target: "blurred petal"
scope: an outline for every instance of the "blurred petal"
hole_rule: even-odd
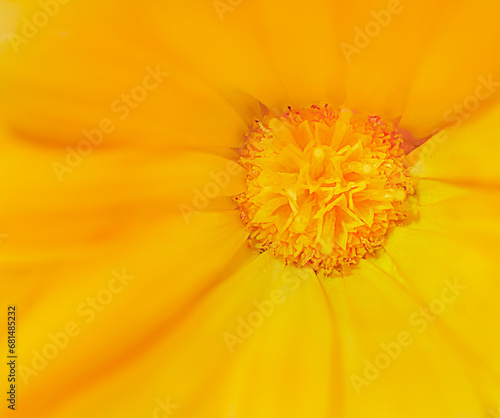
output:
[[[500,46],[500,28],[497,23],[500,16],[500,3],[488,0],[465,0],[451,4],[447,10],[447,17],[436,23],[439,35],[435,37],[425,57],[419,65],[417,74],[411,86],[403,116],[401,126],[412,131],[416,137],[427,137],[437,128],[455,123],[449,113],[457,106],[462,107],[461,114],[477,113],[477,109],[486,108],[497,102],[500,95],[498,88],[500,80],[500,57],[498,53]]]
[[[211,209],[215,202],[224,201],[228,210],[235,207],[228,197],[243,191],[245,175],[244,170],[234,162],[214,155],[197,152],[177,152],[159,155],[128,150],[112,151],[99,150],[82,158],[74,152],[49,148],[37,148],[22,140],[10,138],[5,140],[0,160],[0,176],[3,180],[3,196],[9,204],[0,206],[0,218],[1,232],[10,234],[3,251],[7,258],[42,257],[79,256],[96,247],[105,248],[109,245],[124,249],[132,242],[140,240],[143,232],[154,229],[156,223],[172,217],[182,217],[186,223],[192,222],[202,211]]]
[[[167,2],[155,0],[146,6],[146,17],[155,36],[160,40],[168,55],[174,57],[193,73],[198,74],[225,93],[226,90],[240,92],[258,100],[267,106],[280,108],[290,102],[285,87],[274,70],[266,50],[265,27],[262,22],[257,3],[249,1],[231,2],[234,6],[225,1],[213,1],[201,2],[194,0],[188,0],[181,2]]]
[[[347,67],[346,79],[348,106],[359,111],[383,115],[388,119],[397,119],[401,117],[405,105],[417,71],[436,38],[438,30],[445,21],[449,20],[449,8],[452,2],[448,1],[437,2],[429,0],[415,2],[405,1],[365,0],[353,2],[339,2],[337,24],[341,41],[337,47],[342,51]],[[432,102],[426,102],[425,106],[432,107]]]
[[[338,42],[336,38],[338,13],[333,2],[326,2],[322,0],[315,0],[305,3],[300,0],[285,0],[271,1],[260,0],[257,2],[259,9],[259,17],[262,22],[261,36],[268,61],[270,62],[284,85],[290,97],[289,105],[304,107],[310,105],[322,103],[329,103],[335,106],[345,101],[345,66],[346,62],[339,49],[335,47]]]
[[[141,12],[129,6],[104,5],[93,2],[77,3],[60,6],[59,14],[26,43],[11,49],[5,57],[0,76],[3,95],[0,104],[7,127],[23,137],[50,145],[73,145],[89,139],[99,143],[99,147],[108,148],[124,145],[147,148],[192,148],[214,150],[240,145],[246,128],[245,122],[234,108],[217,92],[198,77],[189,74],[180,68],[173,56],[165,53],[158,43],[152,43],[146,32],[126,33],[121,21],[130,21],[132,14]],[[25,12],[25,16],[35,16],[37,7]],[[18,30],[21,34],[26,31],[24,22]]]
[[[435,179],[449,182],[456,185],[499,188],[500,180],[500,167],[498,163],[498,156],[500,152],[499,129],[500,105],[496,105],[476,119],[458,119],[455,126],[443,130],[432,137],[424,144],[412,152],[408,157],[409,163],[413,165],[412,172],[413,176],[420,178]]]
[[[315,416],[325,416],[333,405],[341,403],[342,394],[336,385],[332,386],[332,375],[324,371],[331,368],[335,349],[332,344],[331,318],[323,291],[313,272],[285,266],[264,253],[217,286],[208,287],[189,308],[177,312],[176,317],[169,317],[174,305],[178,305],[182,288],[201,289],[200,284],[193,288],[193,268],[183,272],[175,267],[167,277],[159,271],[153,274],[153,265],[146,269],[135,263],[127,263],[136,277],[130,286],[88,324],[76,316],[83,331],[37,376],[32,377],[24,395],[25,402],[37,411],[37,416],[61,417],[65,416],[84,417],[92,409],[95,417],[113,414],[149,416],[158,405],[158,399],[170,398],[173,404],[178,405],[177,416],[276,416],[282,412],[289,416],[301,416],[309,411]],[[44,312],[44,324],[39,332],[30,331],[32,336],[25,347],[38,347],[45,342],[44,333],[64,326],[64,322],[76,315],[69,309],[58,306],[59,320],[48,320],[49,305],[58,292],[46,296],[36,312]],[[64,307],[74,308],[83,294],[92,294],[109,279],[102,277],[85,288],[68,292],[68,288],[58,290],[66,295]],[[65,371],[69,365],[85,362],[90,358],[94,360],[85,369],[77,368],[69,379]],[[23,327],[30,330],[36,324],[33,314]],[[120,319],[125,307],[134,305],[138,307]],[[225,340],[230,332],[239,341]],[[113,326],[126,320],[127,328]],[[43,385],[50,387],[42,396],[40,389]],[[155,289],[154,296],[141,295],[141,291],[148,293]],[[205,269],[209,267],[205,261],[196,264]],[[239,329],[242,320],[252,324]],[[63,401],[51,406],[56,396]],[[170,280],[168,287],[159,282]],[[216,248],[205,256],[215,255]],[[112,349],[101,352],[104,345]],[[179,289],[173,292],[174,282]],[[304,306],[315,306],[305,311]],[[188,278],[190,285],[183,283]]]
[[[375,260],[363,260],[354,274],[348,277],[329,280],[325,284],[338,323],[341,339],[341,360],[343,367],[343,380],[345,387],[346,417],[373,416],[407,416],[411,417],[434,416],[458,416],[462,414],[481,417],[485,409],[481,392],[475,390],[476,380],[471,381],[470,376],[463,368],[463,359],[454,350],[453,344],[436,324],[430,323],[424,333],[415,318],[424,302],[415,299],[402,282],[402,278],[385,255]],[[440,290],[444,286],[442,277],[437,285]],[[423,402],[414,402],[419,398]],[[429,403],[428,399],[436,400]]]
[[[90,386],[96,385],[150,350],[164,337],[181,317],[197,306],[214,285],[224,277],[232,263],[239,263],[238,252],[246,237],[234,212],[204,213],[187,225],[179,218],[158,222],[154,231],[149,231],[139,242],[116,254],[108,250],[104,259],[101,254],[81,254],[81,258],[70,260],[47,259],[42,262],[24,262],[21,267],[2,265],[2,277],[23,279],[16,302],[19,307],[19,328],[23,330],[23,340],[19,347],[19,376],[23,400],[23,412],[28,416],[53,417],[58,408],[66,407],[66,403]],[[107,407],[118,408],[120,404],[130,406],[121,396],[118,403],[107,402]],[[23,283],[33,282],[33,277],[45,286],[25,287]],[[2,296],[3,303],[7,303],[6,297]],[[103,410],[103,416],[110,415]]]
[[[499,218],[500,194],[460,188],[438,183],[422,180],[417,187],[422,196],[422,203],[419,209],[420,220],[406,228],[397,228],[390,237],[385,247],[388,257],[387,263],[393,262],[395,270],[406,284],[410,284],[408,291],[428,313],[418,315],[419,327],[432,326],[437,328],[449,347],[451,353],[460,359],[462,369],[472,380],[486,412],[488,405],[495,405],[500,388],[500,341],[495,330],[500,318],[500,312],[496,298],[499,291],[498,275],[497,244],[500,228]],[[432,190],[432,197],[426,202],[426,190]],[[436,202],[436,191],[440,192],[442,199]]]

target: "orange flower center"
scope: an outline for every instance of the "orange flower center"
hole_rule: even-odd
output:
[[[345,108],[334,112],[326,107],[315,106],[287,112],[281,116],[269,115],[257,122],[247,138],[245,146],[241,151],[240,163],[247,169],[247,192],[235,197],[249,232],[249,245],[261,251],[269,250],[291,263],[301,266],[310,265],[315,271],[330,274],[334,269],[341,271],[347,266],[355,263],[381,246],[388,230],[406,217],[403,203],[409,193],[413,193],[412,183],[403,164],[402,138],[391,124],[385,123],[377,116],[362,117]]]

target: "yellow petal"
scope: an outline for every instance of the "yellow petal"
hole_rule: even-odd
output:
[[[447,296],[454,301],[445,304],[446,311],[438,317],[444,332],[463,355],[465,364],[480,364],[496,377],[500,376],[500,359],[497,354],[500,349],[500,341],[490,329],[496,327],[500,314],[494,295],[499,292],[498,274],[499,264],[496,256],[500,231],[500,223],[498,219],[500,204],[500,193],[496,192],[470,189],[461,189],[442,183],[432,181],[430,185],[419,187],[420,192],[424,195],[428,189],[439,190],[443,196],[441,200],[428,201],[419,207],[420,220],[406,228],[396,229],[387,244],[386,250],[407,281],[411,283],[417,295],[426,299],[439,297],[444,280],[458,281],[463,288],[459,297]],[[417,247],[419,257],[414,256]],[[438,302],[435,309],[440,310]],[[423,180],[419,183],[430,182]]]
[[[336,47],[341,50],[347,64],[346,78],[347,94],[347,103],[350,108],[374,114],[379,114],[389,119],[398,119],[402,114],[415,76],[430,47],[435,40],[439,29],[448,18],[451,1],[436,2],[431,0],[415,2],[405,1],[366,0],[354,2],[338,2],[337,30],[341,41]],[[432,103],[426,100],[425,105],[432,108]]]
[[[282,0],[270,2],[262,0],[257,2],[259,9],[259,20],[262,24],[261,34],[262,46],[266,54],[267,60],[272,66],[285,87],[290,99],[289,105],[303,107],[314,104],[327,103],[335,106],[345,101],[345,70],[346,62],[340,51],[336,46],[338,42],[337,35],[338,12],[335,7],[334,3],[321,0],[308,1],[307,8],[302,0]]]
[[[108,382],[124,372],[143,356],[147,359],[152,350],[171,347],[158,345],[192,309],[198,306],[204,298],[231,269],[232,264],[240,264],[238,253],[245,238],[236,213],[204,213],[187,226],[181,218],[156,223],[155,231],[150,231],[140,241],[117,253],[107,249],[105,258],[98,254],[72,259],[45,259],[40,262],[2,264],[1,280],[10,280],[16,296],[1,294],[4,306],[13,299],[18,306],[19,328],[23,330],[22,344],[19,344],[18,387],[25,416],[53,417],[66,408],[78,407],[70,416],[85,416],[88,406],[76,403],[77,399],[89,392],[98,391],[99,395],[110,395],[97,413],[107,417],[125,407],[128,411],[125,416],[148,416],[130,408],[140,400],[146,402],[155,402],[148,383],[143,386],[144,392],[125,401],[122,394],[112,402],[113,386]],[[163,362],[157,362],[155,367],[151,364],[146,367],[147,382],[151,382],[154,375]],[[135,377],[128,382],[133,386],[143,380]],[[183,375],[178,377],[189,383],[192,379]],[[155,392],[163,388],[156,382]],[[34,281],[35,287],[27,286]],[[105,391],[108,385],[112,392]]]
[[[179,407],[174,411],[179,417],[206,416],[233,416],[244,417],[267,416],[302,416],[308,412],[315,416],[331,415],[331,406],[340,402],[341,394],[332,383],[332,376],[326,371],[332,368],[332,355],[336,349],[332,344],[331,319],[321,286],[312,272],[287,267],[263,253],[209,293],[187,312],[177,319],[167,333],[166,325],[159,327],[159,318],[152,319],[152,324],[145,325],[138,320],[126,327],[134,344],[125,342],[117,330],[108,331],[107,341],[111,338],[117,351],[130,354],[118,356],[112,365],[105,364],[102,353],[96,361],[105,365],[106,376],[102,378],[88,372],[89,380],[81,383],[68,403],[61,406],[55,417],[71,416],[82,417],[90,410],[94,410],[94,417],[105,416],[110,413],[123,415],[148,416],[168,397],[171,403]],[[68,352],[66,361],[85,361],[91,357],[82,350],[84,342],[80,339],[73,342],[81,348]],[[154,342],[148,337],[139,343],[136,336],[151,328],[155,335]],[[92,332],[103,325],[105,312],[91,324]],[[238,343],[228,339],[227,334],[233,334]],[[303,310],[305,305],[316,308]],[[95,351],[99,347],[94,337]]]
[[[408,417],[437,416],[458,416],[462,414],[481,417],[494,400],[491,396],[487,399],[486,384],[492,384],[491,379],[487,383],[483,373],[470,374],[472,367],[464,368],[464,362],[469,360],[458,352],[455,341],[436,323],[426,322],[427,328],[423,328],[419,309],[431,300],[415,298],[404,277],[397,270],[386,254],[375,260],[363,260],[354,274],[348,277],[330,280],[325,284],[338,325],[341,339],[341,352],[339,361],[344,385],[345,417],[372,416],[400,416],[402,411]],[[440,290],[446,285],[442,281],[435,286]],[[413,280],[423,280],[421,276],[414,275]],[[498,390],[498,384],[490,388]],[[479,375],[484,380],[477,381]],[[428,399],[437,399],[433,403]],[[413,255],[416,247],[412,246]]]
[[[244,2],[219,0],[202,2],[195,0],[187,0],[180,3],[164,2],[151,4],[145,8],[145,16],[152,32],[169,56],[173,56],[192,72],[199,75],[224,92],[228,90],[248,95],[260,101],[270,108],[281,108],[289,102],[286,91],[272,65],[266,50],[266,39],[263,35],[265,27],[261,20],[260,12],[255,2]]]
[[[207,83],[181,69],[179,61],[156,42],[152,42],[146,31],[139,27],[131,33],[124,33],[125,27],[120,22],[131,22],[131,15],[140,11],[117,5],[105,5],[89,2],[84,5],[76,4],[60,5],[59,13],[25,43],[11,49],[5,54],[0,75],[0,83],[3,94],[0,105],[7,127],[25,138],[58,146],[75,145],[82,141],[96,141],[100,148],[111,148],[120,145],[157,149],[168,148],[193,148],[210,150],[238,146],[242,141],[247,126],[233,106]],[[21,37],[35,17],[41,14],[38,4],[24,12],[25,20],[21,22],[16,34]]]
[[[498,53],[500,42],[500,28],[497,23],[500,16],[500,4],[487,0],[467,0],[462,2],[454,2],[449,4],[445,11],[445,15],[435,22],[437,26],[437,34],[420,64],[410,90],[401,122],[402,126],[410,130],[418,137],[424,137],[430,135],[436,127],[446,126],[455,123],[453,113],[457,112],[457,107],[463,109],[458,112],[464,115],[475,114],[478,109],[487,108],[498,101],[498,88],[500,80],[500,59]],[[464,28],[475,28],[468,31]]]
[[[500,142],[498,141],[500,106],[496,105],[487,111],[478,115],[474,115],[469,119],[457,118],[453,127],[448,128],[436,134],[420,147],[414,150],[408,157],[409,163],[413,165],[412,173],[415,177],[447,181],[456,185],[484,187],[497,187],[500,180],[500,166],[498,162],[498,156],[500,152]]]
[[[77,256],[97,246],[117,245],[125,248],[131,242],[140,241],[142,234],[159,222],[172,217],[181,217],[185,223],[190,223],[204,211],[211,210],[216,202],[224,200],[226,209],[235,209],[229,197],[243,191],[245,171],[233,161],[210,154],[198,152],[175,152],[156,155],[150,153],[127,150],[107,151],[98,149],[85,156],[80,156],[76,150],[55,150],[51,148],[36,148],[16,138],[5,138],[3,152],[0,158],[0,177],[2,181],[3,197],[8,204],[0,206],[1,232],[11,235],[4,245],[3,255],[8,251],[9,256],[26,257],[26,250],[35,251],[38,257],[44,254],[51,257],[65,255]]]

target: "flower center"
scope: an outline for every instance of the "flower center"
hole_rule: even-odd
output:
[[[270,250],[290,263],[301,266],[310,265],[315,271],[330,274],[334,269],[341,271],[347,266],[355,263],[381,246],[388,230],[406,218],[403,204],[408,194],[413,193],[412,183],[403,164],[402,138],[391,124],[385,123],[377,116],[360,116],[345,108],[335,112],[326,107],[314,106],[287,112],[280,116],[270,114],[257,122],[247,137],[245,146],[240,152],[240,162],[247,170],[247,192],[235,197],[249,232],[249,245],[261,251]]]

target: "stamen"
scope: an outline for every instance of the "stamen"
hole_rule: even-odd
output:
[[[310,265],[317,272],[328,274],[335,269],[340,271],[372,253],[381,246],[389,230],[405,218],[405,200],[413,191],[412,183],[403,164],[402,138],[391,124],[386,123],[376,116],[363,117],[347,109],[333,111],[325,107],[314,106],[310,108],[290,110],[282,115],[268,115],[254,125],[241,152],[240,162],[247,170],[247,191],[236,198],[242,217],[249,231],[249,245],[261,251],[269,250],[291,263],[301,266]]]

